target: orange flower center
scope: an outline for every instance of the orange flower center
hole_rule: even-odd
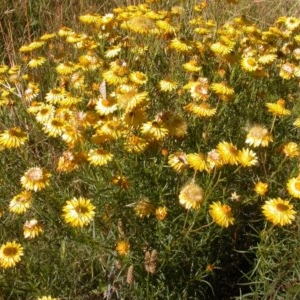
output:
[[[10,256],[12,257],[16,255],[18,251],[17,250],[15,247],[7,247],[3,250],[3,254],[6,256]]]
[[[79,214],[85,214],[89,212],[88,208],[84,206],[77,206],[75,209],[75,211]]]
[[[280,203],[279,202],[276,206],[277,210],[281,212],[283,211],[287,211],[289,207],[287,205]]]

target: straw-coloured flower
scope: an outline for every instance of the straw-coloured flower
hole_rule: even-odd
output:
[[[126,241],[122,240],[117,243],[116,250],[119,255],[122,256],[128,255],[130,250],[130,244]]]
[[[237,159],[239,164],[240,164],[244,167],[250,167],[255,165],[258,163],[258,159],[257,158],[256,153],[251,150],[247,148],[243,148],[243,149],[238,151],[238,157]]]
[[[49,179],[52,175],[45,169],[44,169],[37,167],[33,167],[35,168],[31,168],[27,171],[25,173],[21,178],[21,183],[22,187],[28,190],[37,191],[39,191],[43,189],[49,185]]]
[[[254,189],[254,190],[256,193],[257,194],[261,196],[263,196],[267,193],[268,189],[268,184],[264,182],[259,181],[259,182],[256,183]]]
[[[291,224],[292,222],[295,218],[296,211],[293,210],[293,206],[290,202],[286,200],[282,200],[281,198],[274,198],[276,199],[271,199],[265,202],[265,203],[262,207],[262,209],[263,213],[267,220],[271,222],[276,225],[285,226],[283,225]]]
[[[300,175],[296,176],[298,177],[294,177],[288,180],[287,185],[287,189],[289,194],[294,197],[296,198],[300,198]]]
[[[95,206],[91,203],[90,199],[82,198],[84,197],[79,197],[78,199],[74,197],[73,199],[67,201],[65,206],[63,208],[63,217],[66,223],[67,223],[74,227],[82,227],[87,225],[93,220],[95,213]]]
[[[168,163],[175,171],[179,173],[183,173],[188,167],[189,165],[187,161],[187,157],[185,153],[180,151],[179,151],[170,155],[168,159]]]
[[[219,201],[215,202],[213,202],[210,206],[209,212],[215,222],[222,227],[228,228],[227,227],[230,225],[234,224],[234,218],[232,215],[232,211],[230,206],[226,204],[223,204]]]
[[[179,201],[181,205],[182,205],[187,209],[198,209],[204,201],[204,192],[202,188],[198,185],[195,183],[189,183],[182,188],[179,195]]]
[[[0,249],[0,267],[4,268],[8,268],[13,267],[21,260],[21,256],[23,256],[23,247],[18,243],[14,241],[12,242],[6,242],[8,243],[2,245]]]
[[[273,114],[275,116],[287,116],[291,114],[291,111],[285,108],[285,100],[281,99],[280,99],[275,103],[266,103],[266,107],[267,107],[269,112]]]
[[[164,206],[160,206],[156,208],[155,211],[155,215],[157,220],[162,221],[165,219],[168,213],[167,208]]]
[[[267,128],[261,125],[254,125],[249,131],[246,138],[246,143],[254,147],[260,147],[258,146],[266,147],[270,144],[269,143],[273,141],[273,137],[272,136],[269,132]]]
[[[24,144],[27,139],[27,134],[23,132],[20,128],[16,127],[13,127],[13,128],[6,130],[0,134],[0,146],[2,146],[6,148],[17,148]]]
[[[220,142],[217,146],[217,150],[223,163],[224,164],[228,164],[233,165],[237,163],[238,154],[238,150],[236,146],[231,143],[227,142]]]
[[[286,157],[290,157],[290,158],[294,157],[298,157],[299,155],[300,154],[298,145],[294,142],[290,142],[286,144],[283,147],[282,151]]]
[[[23,232],[24,238],[31,239],[35,238],[37,236],[42,232],[43,232],[42,226],[40,224],[36,219],[31,219],[30,221],[26,221],[24,225],[23,226]]]
[[[87,158],[90,163],[90,164],[94,165],[99,166],[105,165],[113,159],[113,154],[103,149],[91,149],[88,153],[88,158]]]
[[[25,212],[31,207],[32,203],[32,194],[31,192],[26,190],[27,191],[23,191],[17,195],[13,197],[9,204],[9,210],[14,213],[19,214],[21,214]]]

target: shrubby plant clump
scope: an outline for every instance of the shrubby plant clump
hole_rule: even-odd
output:
[[[79,16],[82,30],[78,32],[68,27],[44,35],[19,49],[20,60],[18,65],[0,65],[1,161],[1,209],[0,290],[6,299],[230,299],[286,299],[300,294],[298,253],[299,245],[299,200],[300,196],[299,145],[300,19],[290,16],[279,17],[268,29],[262,29],[244,17],[235,17],[221,25],[206,17],[207,1],[201,1],[191,8],[183,4],[164,8],[155,0],[141,4],[119,7],[104,15],[91,13]]]

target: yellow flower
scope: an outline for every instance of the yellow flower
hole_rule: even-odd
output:
[[[195,73],[193,72],[198,72],[202,69],[201,68],[198,64],[197,60],[190,60],[189,62],[185,63],[182,65],[184,69],[188,72]]]
[[[43,231],[42,227],[36,219],[31,219],[30,221],[26,221],[24,225],[23,226],[23,232],[24,238],[27,238],[32,239],[39,235]]]
[[[4,268],[8,268],[13,267],[21,260],[21,256],[23,256],[23,247],[19,244],[14,241],[12,242],[7,242],[6,244],[2,244],[1,248],[0,249],[0,267]]]
[[[276,199],[271,199],[265,202],[265,203],[262,207],[263,213],[267,220],[271,222],[276,225],[285,226],[283,225],[291,224],[292,222],[295,218],[296,211],[293,210],[293,206],[290,202],[286,200],[282,200],[281,198],[274,198]]]
[[[159,82],[159,89],[164,92],[170,92],[176,89],[178,85],[179,84],[175,81],[167,79],[164,79]]]
[[[75,72],[78,68],[78,66],[71,62],[68,62],[64,63],[60,63],[56,68],[57,73],[61,75],[70,75]]]
[[[27,171],[25,173],[21,178],[21,183],[22,187],[28,190],[39,191],[43,189],[47,186],[49,185],[49,179],[52,175],[45,169],[44,169],[37,167],[33,167],[35,168],[31,168]]]
[[[155,33],[156,26],[154,21],[144,16],[136,16],[127,21],[122,23],[121,26],[121,28],[128,29],[139,34],[146,34]]]
[[[235,219],[234,218],[232,215],[231,207],[229,205],[225,204],[221,204],[221,202],[219,201],[218,202],[214,202],[210,205],[210,209],[209,212],[215,222],[222,227],[223,227],[227,228],[228,226],[233,224]]]
[[[142,85],[146,83],[148,79],[147,75],[141,72],[138,71],[130,73],[129,77],[132,82],[138,85]]]
[[[237,159],[239,164],[240,164],[244,167],[250,167],[256,165],[258,162],[257,158],[256,153],[251,150],[247,148],[243,148],[243,149],[238,151],[238,157]]]
[[[116,99],[112,98],[108,99],[104,99],[100,98],[97,102],[95,108],[97,112],[101,115],[108,115],[112,113],[118,109]]]
[[[157,140],[161,140],[167,136],[168,134],[168,130],[162,122],[153,121],[149,121],[149,122],[143,124],[141,128],[141,132],[148,138]]]
[[[9,210],[14,213],[19,214],[21,214],[25,212],[31,207],[32,201],[32,193],[29,191],[22,191],[22,192],[15,196],[13,198],[10,202],[9,205]]]
[[[198,209],[200,206],[204,201],[204,192],[202,188],[198,185],[195,183],[189,183],[182,188],[179,195],[179,200],[180,204],[184,206],[187,209]]]
[[[179,52],[188,52],[192,50],[193,48],[191,44],[186,41],[182,39],[176,38],[175,38],[171,40],[170,44],[170,48],[175,50]]]
[[[124,148],[127,152],[132,153],[139,154],[144,152],[147,148],[149,144],[146,140],[142,138],[132,134],[128,136],[124,144]]]
[[[294,177],[288,180],[287,185],[287,189],[289,194],[294,197],[296,198],[300,198],[300,175],[296,176],[298,177]]]
[[[95,211],[95,206],[91,203],[90,199],[82,198],[84,197],[79,197],[78,199],[74,197],[74,198],[68,201],[66,201],[66,205],[63,208],[63,216],[65,220],[65,222],[69,224],[74,227],[82,227],[88,225],[93,219],[95,214],[94,209]]]
[[[282,78],[287,80],[292,78],[294,73],[294,65],[293,65],[289,63],[286,63],[282,65],[280,69],[280,73],[279,74],[281,78],[282,76]]]
[[[225,82],[221,82],[223,83],[213,83],[210,88],[217,94],[220,95],[233,95],[234,93],[234,89],[227,86]]]
[[[187,124],[183,117],[179,115],[175,115],[175,114],[169,111],[166,111],[159,114],[159,118],[165,125],[169,132],[169,135],[179,139],[184,137],[187,133]]]
[[[168,159],[168,163],[176,172],[181,173],[182,173],[188,168],[189,164],[188,165],[186,154],[183,152],[176,152],[172,154],[171,154]]]
[[[148,198],[144,198],[136,203],[134,207],[135,214],[140,218],[149,217],[151,213],[152,213],[154,208],[151,202],[150,202]]]
[[[13,127],[13,128],[6,130],[0,134],[0,146],[2,146],[6,148],[17,148],[24,144],[27,139],[27,134],[22,131],[21,130],[21,129],[17,127]]]
[[[234,43],[229,41],[227,42],[223,41],[219,41],[211,45],[210,48],[216,55],[219,55],[224,56],[230,53],[233,49],[235,45]]]
[[[126,241],[122,240],[117,243],[116,250],[119,255],[122,256],[128,255],[130,250],[130,244]]]
[[[268,189],[268,184],[260,181],[256,183],[254,189],[254,190],[258,195],[263,196],[267,193]]]
[[[227,142],[219,142],[217,146],[217,150],[223,163],[224,164],[228,164],[233,165],[237,163],[238,154],[238,150],[236,146],[231,143]]]
[[[64,119],[55,117],[47,121],[43,127],[43,131],[49,135],[51,137],[55,137],[60,136],[62,135],[65,124],[65,120]]]
[[[164,206],[160,206],[156,208],[155,211],[155,215],[157,220],[162,221],[166,218],[168,211],[167,213],[167,208]]]
[[[299,154],[299,149],[298,145],[294,142],[290,142],[288,143],[283,146],[283,150],[282,150],[286,157],[298,157],[300,153]]]
[[[196,171],[206,171],[209,169],[209,165],[205,158],[204,154],[200,153],[190,153],[192,154],[187,154],[187,161],[190,166]]]
[[[38,57],[31,59],[28,64],[29,67],[32,68],[36,68],[42,65],[46,62],[46,58],[44,57]]]
[[[216,108],[212,108],[209,103],[205,102],[204,102],[200,104],[192,103],[190,103],[185,106],[184,105],[184,109],[194,114],[199,117],[208,118],[214,116],[217,110]]]
[[[253,72],[257,70],[258,68],[258,64],[255,58],[251,57],[244,57],[241,61],[241,65],[243,69],[249,72]]]
[[[91,149],[88,153],[88,158],[87,158],[90,163],[90,164],[98,166],[106,165],[108,162],[112,160],[113,156],[113,154],[108,152],[108,151],[101,149]]]
[[[285,108],[285,100],[281,99],[280,99],[275,103],[267,103],[265,104],[268,109],[268,111],[274,115],[275,116],[286,116],[291,114],[291,111]]]
[[[258,125],[254,125],[249,131],[246,138],[246,143],[250,145],[250,146],[257,147],[261,146],[263,147],[267,147],[269,143],[273,141],[273,137],[272,136],[264,126]]]

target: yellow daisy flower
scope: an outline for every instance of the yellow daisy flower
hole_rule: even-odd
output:
[[[257,70],[258,68],[259,67],[257,62],[255,58],[251,57],[244,57],[241,61],[241,65],[244,70],[249,72],[253,72]]]
[[[42,65],[46,62],[46,58],[44,57],[37,57],[32,59],[28,62],[28,66],[31,68],[36,68]]]
[[[159,87],[160,91],[166,92],[170,92],[174,90],[178,87],[178,83],[176,81],[168,79],[164,79],[159,82]]]
[[[189,42],[182,39],[176,38],[175,38],[171,40],[170,44],[170,48],[175,50],[179,52],[188,52],[192,50],[193,48],[191,44]]]
[[[162,122],[153,121],[149,121],[149,122],[143,124],[141,128],[141,131],[143,135],[144,135],[148,138],[157,140],[161,140],[167,136],[169,132],[168,130]]]
[[[146,140],[142,138],[132,134],[128,136],[124,144],[124,148],[127,152],[137,154],[143,153],[147,148],[149,144]]]
[[[234,50],[235,43],[231,42],[218,41],[210,46],[210,49],[217,55],[224,56],[232,52],[233,48]]]
[[[300,198],[300,175],[296,176],[298,177],[294,177],[288,180],[287,185],[287,189],[289,194],[294,197],[296,198]]]
[[[231,143],[227,142],[219,142],[216,148],[217,148],[217,150],[223,163],[224,164],[228,164],[233,165],[237,163],[238,154],[238,150],[236,146]]]
[[[75,72],[78,68],[79,67],[75,64],[71,62],[67,62],[65,63],[60,63],[56,68],[57,73],[61,75],[69,75]]]
[[[185,63],[182,65],[184,69],[188,72],[195,73],[200,71],[201,69],[202,68],[198,65],[198,61],[193,59],[189,61],[190,62]]]
[[[129,78],[132,82],[138,85],[142,85],[146,83],[148,79],[147,75],[146,74],[142,72],[137,71],[135,72],[130,73]]]
[[[100,98],[97,102],[95,108],[97,112],[101,115],[108,115],[112,113],[117,110],[118,106],[117,105],[116,99],[112,98],[108,99],[104,99]]]
[[[37,167],[33,167],[35,168],[31,168],[27,171],[25,173],[21,178],[20,182],[21,182],[22,187],[28,190],[37,191],[39,191],[43,189],[47,186],[49,185],[49,179],[52,175],[45,169],[44,169]]]
[[[269,143],[273,141],[273,138],[271,134],[269,133],[267,128],[261,125],[254,125],[249,131],[247,135],[245,143],[249,144],[251,146],[256,147],[263,146],[261,147],[266,147],[270,144]]]
[[[240,164],[244,167],[250,167],[256,165],[257,165],[258,161],[257,158],[256,153],[251,150],[247,148],[243,148],[243,149],[238,151],[238,155],[237,159],[239,164]]]
[[[282,151],[285,155],[286,157],[290,157],[290,158],[294,157],[298,157],[299,155],[300,154],[298,145],[294,142],[290,142],[288,143],[283,146],[283,150]]]
[[[267,193],[268,189],[268,184],[260,181],[256,183],[254,189],[254,190],[256,193],[257,194],[261,196],[263,196]]]
[[[189,165],[187,161],[186,153],[178,151],[180,152],[176,152],[170,155],[168,159],[168,163],[175,171],[179,173],[183,173],[188,167]]]
[[[160,206],[156,208],[155,211],[155,215],[157,220],[162,221],[165,219],[168,213],[167,208],[164,206]]]
[[[280,70],[279,74],[281,78],[282,76],[282,78],[287,80],[292,78],[294,74],[294,68],[295,66],[289,63],[287,63],[283,64],[280,68]]]
[[[81,197],[78,198],[78,200],[75,196],[73,199],[66,201],[66,205],[63,208],[63,217],[66,223],[69,224],[74,227],[82,227],[88,225],[93,219],[95,214],[94,209],[95,211],[95,206],[91,203],[90,199],[88,199]]]
[[[17,148],[24,144],[27,139],[27,134],[22,131],[19,127],[13,127],[13,128],[6,130],[0,134],[0,146],[2,146],[6,148]]]
[[[58,300],[58,298],[54,298],[50,296],[43,296],[41,297],[40,297],[36,300]]]
[[[36,219],[31,219],[30,221],[26,221],[24,225],[23,226],[23,232],[24,238],[28,239],[32,239],[39,235],[39,234],[43,232],[42,226],[40,224]]]
[[[0,249],[0,267],[4,268],[8,268],[13,267],[21,260],[21,256],[23,256],[23,247],[18,243],[14,241],[12,242],[7,242],[6,244],[2,244],[1,248]]]
[[[130,250],[130,244],[126,241],[122,240],[117,243],[116,250],[118,254],[118,255],[123,256],[125,256],[129,254]]]
[[[296,211],[293,210],[293,206],[290,202],[286,200],[282,200],[281,198],[274,198],[276,199],[271,199],[265,202],[265,203],[262,207],[262,209],[263,213],[267,220],[271,222],[276,225],[285,226],[283,225],[291,224],[292,222],[295,218]]]
[[[209,169],[209,165],[207,161],[206,160],[205,155],[201,153],[189,153],[191,154],[187,154],[187,161],[190,166],[191,167],[196,171],[206,171]]]
[[[101,166],[105,165],[110,161],[112,160],[114,155],[111,153],[105,150],[101,149],[90,149],[88,153],[88,158],[87,158],[90,163],[91,164],[97,166]]]
[[[285,108],[285,101],[284,99],[280,99],[275,103],[267,103],[265,104],[268,109],[268,111],[274,115],[275,116],[286,116],[291,114],[291,111]]]
[[[202,188],[198,185],[197,184],[192,182],[184,186],[181,190],[179,196],[179,203],[189,210],[190,209],[198,209],[204,201],[204,192]]]
[[[150,202],[148,198],[144,198],[137,202],[134,206],[134,210],[136,215],[141,218],[148,217],[150,216],[153,211],[154,208],[152,203]]]
[[[13,198],[10,202],[9,205],[9,210],[14,213],[19,214],[21,214],[25,212],[31,207],[32,203],[32,193],[29,191],[22,191],[22,192],[15,196]]]
[[[209,103],[205,102],[204,102],[200,104],[192,103],[190,103],[185,106],[184,107],[185,110],[190,112],[194,114],[199,117],[206,118],[208,118],[214,116],[217,110],[217,108],[212,108]]]
[[[51,137],[55,137],[63,135],[65,124],[66,123],[64,119],[55,117],[51,119],[46,123],[45,124],[42,129],[46,133]]]
[[[220,95],[233,95],[234,93],[234,89],[227,86],[225,82],[221,82],[223,83],[213,83],[210,88],[217,94]]]
[[[222,227],[228,228],[227,227],[230,225],[234,224],[235,219],[234,218],[232,215],[232,211],[230,206],[226,204],[221,204],[220,200],[216,202],[213,202],[210,206],[209,212],[215,222]]]

